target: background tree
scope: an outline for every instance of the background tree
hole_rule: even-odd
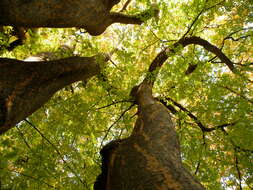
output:
[[[93,38],[81,29],[39,29],[36,33],[28,32],[31,36],[23,46],[19,46],[11,52],[1,48],[1,56],[11,58],[22,59],[40,52],[54,52],[60,58],[76,55],[86,57],[92,56],[100,52],[109,52],[118,49],[110,59],[102,74],[89,80],[86,84],[82,82],[76,83],[60,91],[44,106],[31,116],[6,133],[1,136],[0,173],[1,189],[47,189],[51,188],[62,189],[91,189],[96,177],[100,172],[100,162],[98,153],[101,147],[112,139],[128,137],[135,121],[136,108],[132,104],[129,94],[133,86],[141,82],[146,75],[151,62],[159,55],[163,54],[166,58],[164,63],[156,78],[153,90],[155,97],[165,105],[172,112],[172,119],[176,124],[176,129],[179,135],[184,166],[208,189],[252,189],[253,183],[252,152],[253,148],[252,139],[252,39],[252,1],[215,1],[194,0],[190,1],[157,1],[160,12],[159,20],[153,19],[141,26],[111,25],[103,35]],[[134,14],[143,9],[149,8],[153,2],[140,0],[131,2],[126,9],[129,14]],[[4,27],[1,37],[1,45],[4,46],[16,39],[11,34],[12,27]],[[180,39],[204,39],[198,43],[183,44]],[[125,2],[121,2],[114,10],[121,10]],[[58,48],[68,44],[70,49]]]

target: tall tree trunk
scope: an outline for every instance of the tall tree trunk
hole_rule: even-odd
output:
[[[92,57],[72,57],[53,61],[31,62],[22,61],[4,58],[0,58],[0,134],[6,131],[30,115],[38,109],[51,98],[54,93],[67,85],[80,80],[86,80],[95,75],[99,74],[102,66],[104,65],[108,58],[104,55],[100,54]]]
[[[168,114],[167,108],[153,99],[151,85],[145,80],[139,87],[135,89],[135,95],[138,106],[138,117],[133,131],[130,137],[122,140],[113,141],[107,145],[101,150],[102,160],[102,174],[98,177],[94,186],[95,190],[157,190],[203,190],[205,189],[183,166],[181,159],[179,143],[177,135],[169,113]]]
[[[36,27],[50,27],[59,28],[74,27],[78,27],[86,29],[89,34],[94,35],[98,35],[104,32],[109,25],[116,22],[128,24],[140,24],[154,15],[151,10],[150,14],[145,13],[146,18],[142,18],[141,14],[129,16],[121,13],[112,13],[110,11],[112,7],[116,4],[120,2],[120,0],[77,0],[73,1],[67,0],[52,0],[48,1],[42,0],[0,0],[0,25],[9,25],[19,27],[25,27],[29,28]],[[115,14],[118,16],[115,18]]]

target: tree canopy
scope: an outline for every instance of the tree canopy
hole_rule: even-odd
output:
[[[145,17],[145,10],[159,10],[159,14],[148,20],[144,19],[142,25],[111,24],[100,36],[92,36],[85,29],[78,26],[74,28],[24,28],[22,42],[10,48],[10,44],[18,40],[15,27],[7,26],[1,27],[0,35],[1,57],[22,60],[29,58],[35,58],[41,61],[50,61],[73,57],[90,57],[106,52],[108,61],[102,69],[91,78],[78,78],[79,81],[67,86],[58,92],[38,110],[28,117],[0,136],[0,189],[93,189],[94,181],[100,172],[101,162],[99,151],[106,144],[112,140],[125,138],[130,135],[137,117],[137,108],[130,94],[132,88],[148,78],[154,79],[153,96],[170,111],[180,141],[181,155],[185,168],[200,181],[206,189],[238,189],[248,190],[253,189],[253,68],[253,5],[252,0],[140,0],[125,0],[113,7],[112,11],[119,12],[129,15],[141,15]],[[27,98],[27,103],[36,97],[31,94]],[[8,78],[7,70],[0,78]]]

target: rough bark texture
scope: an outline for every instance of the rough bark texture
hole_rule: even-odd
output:
[[[48,1],[42,0],[0,0],[0,25],[9,25],[19,27],[25,27],[29,28],[36,27],[56,27],[60,28],[71,27],[77,27],[84,28],[92,35],[98,35],[104,32],[109,25],[116,22],[128,24],[140,24],[146,19],[150,18],[153,15],[143,15],[148,17],[143,19],[141,14],[133,16],[125,15],[121,13],[116,13],[110,12],[111,8],[116,4],[120,2],[120,0],[52,0]]]
[[[28,62],[4,58],[0,58],[0,134],[6,131],[30,115],[50,99],[55,92],[67,85],[80,80],[85,80],[99,73],[102,65],[107,61],[106,56],[100,54],[92,57],[73,57],[52,61],[32,62]]]
[[[102,174],[98,177],[94,186],[95,190],[178,190],[204,190],[205,188],[183,167],[180,154],[180,150],[178,138],[170,116],[165,106],[155,101],[152,95],[151,85],[144,81],[137,90],[136,95],[138,107],[138,118],[131,136],[128,138],[111,142],[100,151],[103,158],[102,163]]]

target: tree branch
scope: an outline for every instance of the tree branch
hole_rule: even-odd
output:
[[[48,183],[40,179],[33,176],[28,175],[22,172],[17,171],[13,169],[6,169],[9,171],[20,175],[31,179],[34,180],[38,181],[46,185],[51,188],[56,189],[60,189],[56,187],[52,185],[51,185]],[[4,168],[0,168],[0,169],[4,170]]]
[[[208,51],[214,54],[224,63],[225,63],[232,72],[235,73],[235,69],[234,64],[218,47],[208,42],[208,41],[201,38],[199,37],[194,36],[187,38],[183,38],[181,39],[176,43],[172,46],[177,47],[178,45],[182,45],[184,47],[191,44],[196,44],[201,46]]]
[[[235,69],[234,64],[219,48],[205,40],[199,37],[193,36],[192,37],[188,37],[180,39],[180,40],[173,44],[171,48],[166,48],[159,53],[152,62],[149,67],[149,70],[147,70],[151,73],[156,70],[160,68],[168,58],[169,57],[168,52],[176,53],[175,52],[176,48],[180,46],[186,47],[187,46],[193,44],[199,45],[206,49],[208,51],[216,55],[221,61],[227,65],[230,70],[234,73],[236,73]],[[152,76],[153,79],[152,79],[154,83],[156,76]],[[147,81],[147,76],[146,79]]]
[[[234,41],[237,41],[241,39],[241,38],[245,38],[253,35],[248,35],[240,37],[236,39],[235,39],[231,36],[242,31],[247,31],[245,30],[253,29],[253,27],[249,27],[247,28],[243,28],[230,33],[227,37],[224,38],[222,42],[221,49],[223,48],[226,40],[231,39]]]
[[[124,4],[122,8],[119,12],[122,12],[126,10],[128,5],[130,4],[132,0],[127,0],[125,4]]]
[[[107,131],[101,142],[100,147],[102,147],[104,142],[113,126],[124,116],[126,112],[130,110],[134,105],[135,104],[131,104],[127,109],[122,112],[118,118],[118,119],[115,120],[110,126],[107,130]]]
[[[31,148],[27,141],[26,140],[23,133],[22,132],[17,125],[16,127],[18,131],[20,136],[28,148],[29,149],[31,150]]]
[[[110,14],[111,22],[114,23],[131,24],[137,24],[139,25],[143,23],[153,17],[158,15],[159,11],[156,7],[152,7],[142,12],[135,15],[126,15],[119,12],[111,12]]]
[[[235,165],[237,172],[239,180],[239,189],[242,190],[242,176],[239,166],[239,162],[236,148],[234,148],[234,155]]]
[[[97,108],[95,109],[98,110],[103,109],[111,106],[119,103],[124,103],[129,102],[133,103],[133,101],[131,100],[123,100],[119,101],[116,101],[104,106]]]
[[[204,4],[204,7],[195,18],[192,22],[188,28],[188,29],[182,37],[183,38],[185,38],[187,35],[191,30],[194,25],[202,14],[207,11],[213,8],[218,5],[219,5],[224,2],[226,1],[224,0],[210,7],[207,8],[206,9]],[[208,0],[206,0],[205,4],[206,2],[207,3]]]
[[[242,98],[252,104],[253,104],[253,100],[252,100],[241,94],[232,89],[227,86],[223,86],[219,85],[219,87],[223,88],[238,96]]]
[[[106,66],[106,63],[109,59],[107,54],[99,54],[91,57],[72,57],[60,59],[59,60],[47,61],[31,62],[5,58],[0,58],[0,130],[0,134],[5,132],[30,115],[46,103],[53,95],[57,91],[74,82],[82,80],[87,80],[96,75],[100,74],[102,69]]]
[[[46,140],[53,148],[60,157],[63,162],[66,166],[75,176],[85,187],[88,187],[87,183],[81,179],[73,168],[69,166],[69,165],[65,159],[64,158],[64,157],[58,149],[44,134],[32,123],[26,119],[23,121],[25,121],[40,134],[42,138]]]
[[[218,129],[222,129],[229,126],[235,125],[237,122],[237,121],[235,122],[224,124],[216,126],[209,128],[204,125],[199,119],[186,108],[177,102],[172,99],[173,98],[166,97],[165,99],[171,102],[181,110],[185,112],[190,118],[194,120],[194,121],[203,132],[210,132]],[[178,111],[172,106],[167,104],[164,100],[160,99],[159,101],[165,106],[174,114],[178,113]]]
[[[234,148],[235,148],[239,151],[253,153],[253,150],[243,148],[237,145],[236,144],[233,140],[234,139],[229,138],[230,142]],[[228,132],[224,129],[226,128],[221,128],[222,132],[227,136],[229,136]]]

